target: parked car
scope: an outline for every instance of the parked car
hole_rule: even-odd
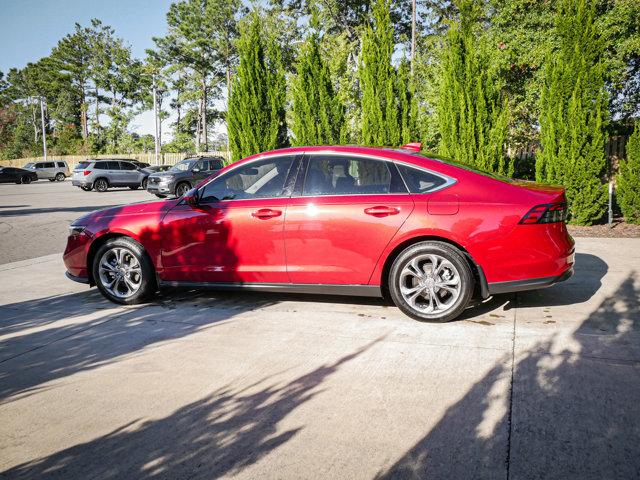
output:
[[[574,243],[564,223],[567,208],[564,188],[514,180],[482,173],[464,166],[422,156],[417,151],[356,147],[298,147],[252,156],[226,167],[216,176],[190,191],[182,198],[124,206],[93,212],[73,222],[64,257],[69,278],[96,286],[107,299],[124,304],[140,303],[161,287],[180,286],[373,296],[387,294],[402,311],[415,319],[430,321],[447,321],[458,317],[474,296],[485,299],[494,294],[547,287],[573,275]]]
[[[150,165],[149,163],[143,162],[137,160],[131,159],[120,159],[126,161],[127,161],[134,164],[141,169],[149,167]]]
[[[66,161],[48,161],[44,162],[31,162],[26,164],[23,168],[37,173],[38,179],[47,179],[51,181],[63,181],[70,175],[70,171]]]
[[[134,164],[128,161],[113,159],[89,160],[78,163],[73,172],[72,185],[77,186],[86,191],[94,189],[99,192],[103,192],[112,187],[128,187],[132,189],[138,189],[141,185],[142,181],[148,176],[143,172]]]
[[[151,165],[141,169],[142,172],[146,174],[146,176],[141,183],[141,187],[146,190],[147,186],[148,176],[154,173],[165,172],[172,168],[172,165]]]
[[[148,192],[152,193],[161,198],[173,195],[180,197],[201,181],[222,169],[224,165],[224,159],[221,157],[195,157],[183,160],[165,172],[151,174],[148,178],[146,188]]]
[[[14,167],[0,167],[0,183],[5,183],[28,184],[33,181],[37,181],[38,177],[36,173],[30,170]]]

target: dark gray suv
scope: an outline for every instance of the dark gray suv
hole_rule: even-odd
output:
[[[224,159],[221,157],[194,157],[192,158],[187,158],[178,163],[166,172],[156,173],[149,175],[146,186],[147,191],[161,198],[173,195],[180,197],[201,181],[206,178],[222,169],[224,165]]]

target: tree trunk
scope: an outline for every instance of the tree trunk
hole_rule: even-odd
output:
[[[100,124],[99,117],[100,113],[99,108],[99,95],[97,85],[95,88],[95,115],[96,129],[96,133],[98,133],[100,129]]]
[[[196,152],[200,153],[200,143],[201,137],[200,139],[201,131],[202,109],[202,99],[199,100],[198,109],[197,121],[196,134]]]

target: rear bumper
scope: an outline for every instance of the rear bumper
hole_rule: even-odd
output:
[[[512,281],[489,283],[488,286],[488,292],[491,295],[538,289],[545,288],[566,280],[573,276],[574,270],[573,266],[571,266],[563,273],[557,276]]]
[[[72,181],[72,185],[75,186],[82,187],[91,186],[93,182],[89,181],[73,179]]]

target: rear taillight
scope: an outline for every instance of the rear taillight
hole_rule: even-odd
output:
[[[85,170],[83,172],[84,176],[87,176],[91,174],[91,171]]]
[[[554,204],[542,204],[534,207],[520,220],[519,224],[541,224],[562,222],[566,221],[567,207],[566,203],[558,203]]]

